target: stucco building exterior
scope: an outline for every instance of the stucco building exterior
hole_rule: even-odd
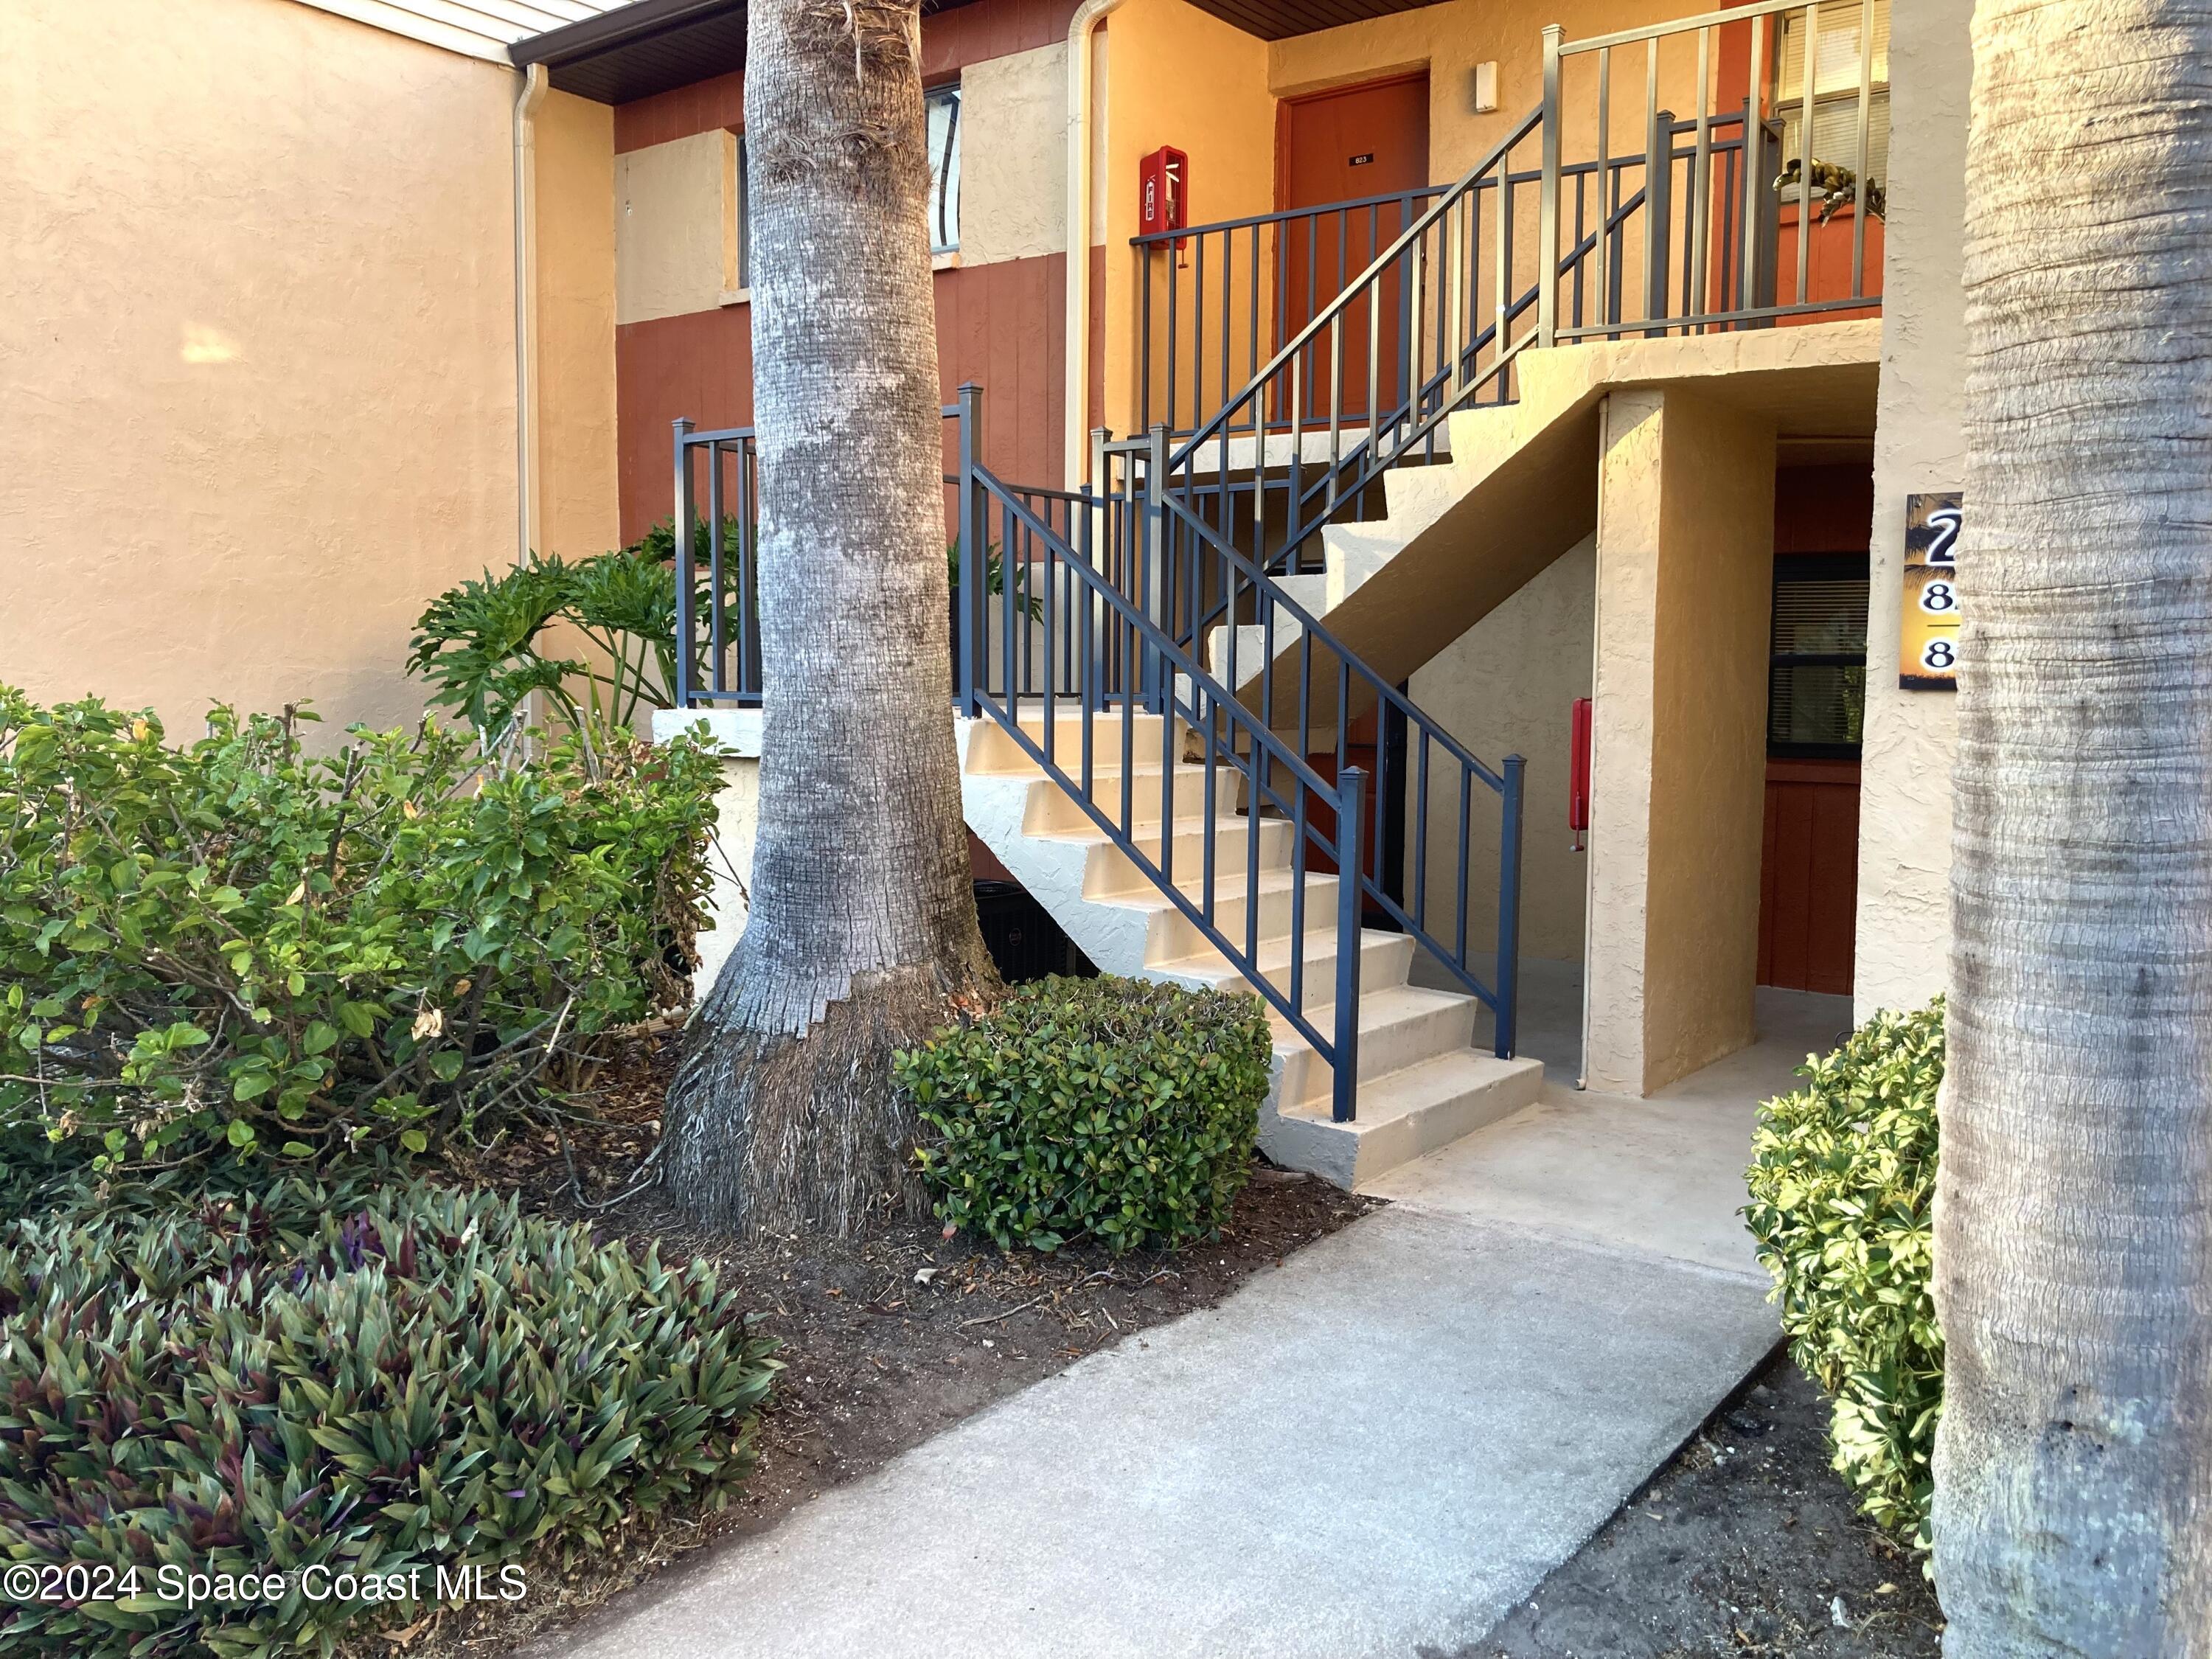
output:
[[[1645,1095],[1751,1042],[1759,985],[1838,999],[1842,1015],[1923,1002],[1944,977],[1953,702],[1941,676],[1902,674],[1909,533],[1962,477],[1960,260],[1969,0],[1767,0],[1696,18],[1662,0],[966,0],[925,8],[921,38],[933,162],[933,260],[944,392],[983,388],[979,465],[1076,515],[1146,465],[1129,445],[1161,428],[1155,483],[1266,568],[1265,579],[1413,708],[1413,749],[1389,691],[1309,753],[1328,782],[1356,763],[1370,774],[1370,924],[1417,935],[1407,984],[1455,989],[1443,931],[1410,924],[1416,890],[1457,892],[1457,971],[1469,988],[1512,975],[1465,940],[1499,937],[1504,819],[1480,821],[1416,776],[1436,742],[1523,759],[1512,924],[1523,992],[1577,1012],[1543,1060],[1595,1089]],[[435,590],[531,550],[576,556],[631,541],[670,514],[672,424],[743,429],[751,418],[742,0],[541,0],[489,34],[458,30],[427,3],[27,0],[0,16],[8,130],[0,190],[14,254],[0,272],[2,470],[0,677],[47,699],[94,691],[188,725],[208,698],[264,706],[311,698],[329,721],[410,719],[422,695],[399,672],[410,623]],[[1061,894],[1023,822],[978,804],[979,867],[1021,877],[1099,965],[1166,972],[1157,940],[1122,961],[1088,875]],[[732,750],[731,842],[744,847],[757,716],[736,696],[700,701]],[[1287,549],[1270,514],[1299,508],[1298,466],[1340,467],[1348,429],[1369,456]],[[1884,199],[1801,188],[1805,158],[1865,172]],[[1177,636],[1217,676],[1243,611],[1231,586],[1224,629]],[[1141,217],[1170,166],[1180,215],[1163,230]],[[1145,870],[1144,836],[1092,817]],[[1419,440],[1384,457],[1386,405]]]

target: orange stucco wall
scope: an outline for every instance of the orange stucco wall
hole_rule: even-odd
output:
[[[96,692],[191,730],[211,698],[263,708],[310,699],[328,721],[401,722],[420,712],[421,693],[400,672],[410,625],[427,598],[459,575],[513,558],[517,535],[511,71],[282,0],[9,0],[0,15],[0,351],[9,392],[0,403],[1,677],[47,700]]]

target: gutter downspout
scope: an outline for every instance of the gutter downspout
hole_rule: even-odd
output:
[[[526,70],[514,110],[513,164],[514,274],[516,363],[517,506],[516,566],[526,565],[537,541],[536,391],[538,374],[538,309],[536,305],[535,225],[535,145],[534,117],[549,88],[548,71],[543,64],[531,64]]]
[[[1091,295],[1091,270],[1092,204],[1091,137],[1093,76],[1092,44],[1095,28],[1122,0],[1083,0],[1069,25],[1067,245],[1065,289],[1066,295],[1064,488],[1076,490],[1083,483],[1087,462]]]

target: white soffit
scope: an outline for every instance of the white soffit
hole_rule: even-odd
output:
[[[507,47],[515,41],[619,9],[629,0],[299,0],[302,3],[451,51],[503,64],[509,63]]]

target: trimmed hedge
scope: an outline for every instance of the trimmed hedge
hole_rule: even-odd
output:
[[[1073,1240],[1096,1239],[1116,1253],[1148,1243],[1171,1245],[1217,1234],[1248,1176],[1271,1068],[1272,1036],[1259,1000],[1250,994],[1192,992],[1171,986],[1109,977],[1047,979],[1023,987],[994,1013],[895,1058],[896,1080],[915,1103],[927,1138],[915,1156],[941,1221],[988,1236],[1003,1249],[1022,1245],[1048,1252]]]
[[[333,1158],[402,1157],[501,1106],[530,1097],[537,1078],[597,1034],[683,1000],[703,893],[719,765],[704,749],[576,733],[521,764],[490,764],[470,745],[428,725],[414,733],[352,731],[331,754],[308,754],[292,720],[213,711],[204,739],[170,748],[157,720],[88,702],[44,708],[0,686],[0,1202],[25,1209],[80,1180],[138,1176],[184,1163],[277,1161],[324,1170]]]
[[[1937,1169],[1936,1097],[1945,1067],[1943,1004],[1941,999],[1913,1014],[1878,1013],[1834,1053],[1800,1068],[1807,1087],[1763,1105],[1747,1180],[1753,1201],[1744,1212],[1775,1283],[1793,1358],[1833,1399],[1834,1465],[1856,1491],[1865,1514],[1926,1551],[1934,1439],[1942,1402],[1943,1348],[1932,1298],[1932,1206]]]
[[[754,1416],[778,1365],[707,1263],[675,1267],[592,1240],[588,1229],[524,1216],[513,1201],[423,1186],[387,1191],[337,1213],[323,1190],[283,1182],[261,1200],[151,1221],[20,1219],[0,1228],[0,1562],[137,1570],[136,1600],[0,1601],[0,1648],[112,1659],[201,1653],[239,1656],[329,1646],[338,1632],[422,1608],[315,1599],[339,1573],[401,1575],[419,1565],[427,1599],[439,1565],[497,1566],[541,1551],[604,1550],[624,1518],[683,1498],[721,1502],[751,1465]],[[190,1610],[161,1595],[162,1568],[287,1576],[282,1595]]]

